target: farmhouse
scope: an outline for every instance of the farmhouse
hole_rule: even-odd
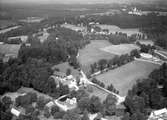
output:
[[[65,111],[73,109],[77,107],[77,102],[76,98],[72,98],[72,99],[67,98],[64,100],[55,100],[55,104],[62,110]],[[63,97],[62,99],[64,99]]]
[[[12,107],[11,112],[14,116],[19,117],[21,113],[20,111],[14,108],[13,109]]]
[[[59,87],[59,83],[63,83],[61,84],[66,85],[68,86],[70,90],[76,90],[80,89],[78,88],[76,80],[73,76],[73,75],[66,76],[66,74],[62,72],[55,71],[53,75],[49,77],[52,78],[53,78],[57,85],[57,87]]]

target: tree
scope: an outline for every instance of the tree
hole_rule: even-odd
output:
[[[59,112],[59,107],[57,106],[53,106],[51,109],[51,114],[53,117],[55,113],[58,112]]]
[[[68,76],[71,75],[71,69],[69,67],[66,71],[66,75]]]
[[[137,112],[132,114],[131,119],[132,120],[147,120],[145,115],[144,114],[139,112],[138,110]]]
[[[41,110],[43,110],[45,105],[47,102],[43,96],[40,96],[37,101],[37,108]]]
[[[115,93],[116,93],[120,92],[116,90],[112,84],[109,84],[111,85],[107,87],[108,90]]]
[[[98,63],[99,66],[101,71],[105,69],[107,66],[107,60],[103,59],[101,59]]]
[[[32,105],[28,105],[27,107],[26,105],[25,112],[27,114],[32,115],[35,110],[35,109]]]
[[[2,103],[3,103],[6,109],[8,109],[12,103],[12,101],[10,97],[6,96],[5,95],[2,99]]]
[[[106,113],[106,115],[114,115],[116,111],[116,104],[117,100],[116,97],[110,94],[109,94],[104,102],[105,109]]]
[[[90,101],[89,97],[85,97],[81,98],[78,102],[78,109],[79,107],[82,112],[86,110],[89,110],[90,102]]]
[[[92,81],[94,83],[104,88],[105,88],[105,87],[104,83],[100,81],[95,78],[93,78]]]
[[[67,111],[67,113],[63,116],[63,120],[81,120],[80,115],[73,111]]]
[[[99,98],[95,96],[92,96],[90,100],[90,103],[89,112],[93,113],[97,113],[103,110],[103,106],[102,103],[101,103]]]
[[[47,118],[49,118],[51,115],[48,108],[45,108],[44,111],[44,116]]]
[[[84,110],[83,116],[81,120],[89,120],[88,111],[86,110]]]
[[[126,113],[121,120],[130,120],[130,116],[129,113]]]
[[[65,112],[61,111],[57,112],[56,112],[53,117],[55,118],[53,119],[62,119],[65,114]]]
[[[89,97],[88,93],[84,92],[86,91],[81,89],[77,91],[72,91],[70,94],[71,99],[72,98],[74,97],[78,100],[76,101],[80,101],[82,98],[86,98]]]
[[[133,49],[130,53],[130,56],[133,57],[140,58],[140,55],[138,50],[136,48],[134,51]]]
[[[132,96],[127,96],[125,102],[125,103],[126,108],[127,106],[128,112],[133,113],[138,111],[143,112],[144,112],[145,104],[145,103],[143,98],[136,95]]]

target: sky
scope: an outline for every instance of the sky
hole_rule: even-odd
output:
[[[167,2],[167,0],[0,0],[0,2],[7,3],[38,3],[36,4],[40,3],[47,4],[51,3],[51,4],[55,3],[53,4],[60,3],[71,4],[76,3],[80,3],[84,4],[89,3],[124,3],[131,2],[135,2],[148,3],[146,2],[152,3],[156,1],[157,2]]]

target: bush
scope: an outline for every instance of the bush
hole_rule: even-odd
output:
[[[57,106],[53,106],[51,109],[51,114],[53,117],[55,113],[59,112],[59,107]]]
[[[95,78],[93,78],[92,81],[94,83],[104,88],[105,88],[105,86],[103,82],[99,81]]]
[[[54,117],[53,115],[54,119],[62,119],[65,113],[66,112],[61,111],[54,113]]]

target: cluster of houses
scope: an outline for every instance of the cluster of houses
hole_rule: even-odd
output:
[[[135,7],[130,11],[129,10],[128,14],[133,15],[141,16],[142,14],[141,10],[139,10]]]

